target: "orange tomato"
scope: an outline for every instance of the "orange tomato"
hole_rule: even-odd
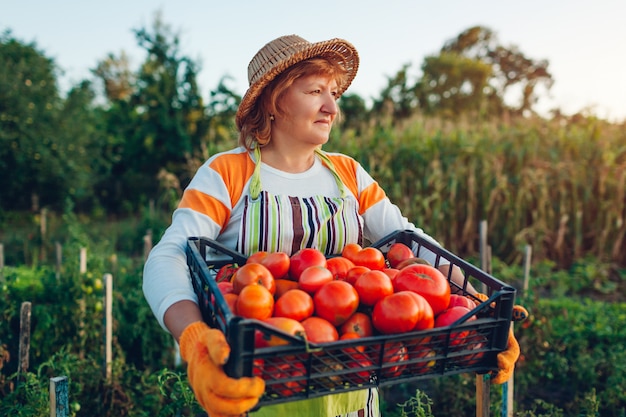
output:
[[[267,288],[259,284],[251,284],[244,287],[239,294],[236,304],[236,308],[238,315],[243,317],[264,320],[272,316],[274,307],[274,297]]]

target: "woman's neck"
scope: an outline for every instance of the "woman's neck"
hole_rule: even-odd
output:
[[[315,160],[315,148],[309,147],[305,149],[299,148],[294,149],[294,148],[287,149],[275,145],[270,142],[267,146],[261,148],[262,162],[278,170],[290,173],[298,173],[306,171],[312,167]]]

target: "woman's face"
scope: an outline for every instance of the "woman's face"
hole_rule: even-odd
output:
[[[284,112],[284,116],[277,116],[272,127],[272,140],[283,141],[288,141],[294,145],[297,143],[318,146],[328,141],[332,125],[338,113],[338,109],[336,101],[338,90],[337,83],[333,77],[322,75],[309,75],[297,79],[286,91],[277,104]]]

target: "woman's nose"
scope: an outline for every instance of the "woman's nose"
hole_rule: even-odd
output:
[[[337,102],[334,95],[333,95],[329,93],[324,95],[325,100],[322,106],[322,111],[329,114],[333,115],[337,114],[338,110],[338,107]]]

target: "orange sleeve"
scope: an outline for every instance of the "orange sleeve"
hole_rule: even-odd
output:
[[[254,171],[254,164],[245,152],[242,153],[226,154],[217,158],[209,164],[208,168],[218,175],[221,179],[226,189],[227,195],[213,195],[196,188],[190,188],[186,189],[178,206],[180,208],[188,208],[197,212],[207,215],[223,228],[226,225],[230,217],[231,210],[238,202],[242,195],[244,186]],[[220,181],[216,177],[207,175],[206,181]],[[212,184],[207,184],[206,190],[211,191]],[[230,206],[224,203],[230,199]]]
[[[333,163],[338,174],[344,184],[356,197],[359,203],[359,213],[362,214],[368,209],[386,197],[385,191],[381,188],[377,182],[373,181],[360,191],[357,176],[358,178],[359,165],[354,159],[341,155],[328,155]],[[367,179],[372,179],[368,175]]]

